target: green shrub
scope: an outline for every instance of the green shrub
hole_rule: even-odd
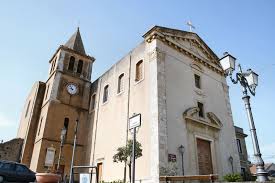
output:
[[[237,173],[233,174],[235,173],[231,174],[228,174],[223,177],[224,180],[228,182],[237,182],[242,181],[242,178],[240,174]]]

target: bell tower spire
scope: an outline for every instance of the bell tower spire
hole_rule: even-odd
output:
[[[79,27],[77,27],[77,29],[74,33],[68,40],[65,44],[60,46],[49,62],[50,62],[49,78],[56,71],[62,71],[64,75],[65,73],[75,77],[91,81],[92,66],[95,59],[95,58],[90,56],[86,54],[83,42],[81,36]]]
[[[73,50],[81,54],[86,55],[84,47],[81,36],[80,31],[78,26],[77,30],[70,38],[66,43],[64,46]]]

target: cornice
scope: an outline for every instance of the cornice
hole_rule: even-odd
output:
[[[49,63],[51,62],[60,49],[62,49],[66,51],[68,51],[81,56],[85,58],[91,60],[89,61],[94,62],[95,60],[95,58],[91,56],[82,54],[78,52],[63,45],[60,45],[49,61]]]
[[[176,36],[166,36],[156,31],[153,32],[145,37],[145,41],[149,43],[150,43],[155,39],[162,41],[164,43],[170,47],[176,50],[195,61],[202,64],[211,70],[223,76],[224,76],[224,72],[217,63],[218,62],[215,58],[211,57],[211,54],[207,53],[200,44],[195,40],[187,38],[180,38]],[[186,41],[194,43],[194,44],[198,49],[203,50],[204,50],[203,52],[211,58],[213,59],[207,60],[206,60],[203,58],[196,55],[189,51],[181,45],[174,41],[175,37],[177,37],[177,39],[181,39]]]
[[[43,140],[53,142],[59,142],[60,144],[60,140],[57,140],[53,138],[41,137],[43,138],[38,138],[40,139],[36,140],[34,144],[38,143],[38,142]],[[73,145],[73,141],[67,141],[63,144],[66,145]],[[84,147],[84,145],[79,143],[76,143],[76,146],[83,147]]]

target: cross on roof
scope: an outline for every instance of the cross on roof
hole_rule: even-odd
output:
[[[192,23],[190,20],[187,22],[187,24],[189,27],[189,31],[192,32],[194,31],[191,29],[195,29],[195,25],[194,27]]]

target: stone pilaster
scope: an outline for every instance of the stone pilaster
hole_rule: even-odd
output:
[[[151,170],[152,182],[157,183],[159,182],[159,167],[164,166],[167,161],[167,154],[168,150],[167,143],[167,133],[166,100],[166,96],[165,73],[165,69],[164,54],[156,47],[153,51],[149,53],[150,75],[150,101],[151,125]]]
[[[163,167],[167,165],[168,161],[168,150],[167,123],[167,115],[166,106],[167,108],[166,101],[166,85],[165,66],[165,54],[159,50],[157,49],[156,48],[157,56],[157,72],[158,92],[158,107],[159,135],[159,153],[160,167]]]

